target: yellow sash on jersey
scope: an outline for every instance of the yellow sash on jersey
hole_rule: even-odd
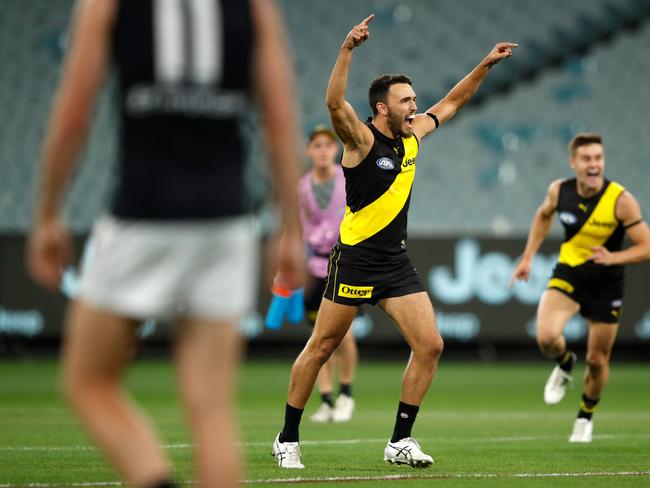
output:
[[[418,150],[418,143],[416,137],[402,138],[405,153],[401,162],[402,168],[392,184],[377,200],[356,212],[352,212],[350,208],[346,206],[345,212],[340,229],[340,238],[342,243],[348,245],[354,245],[374,235],[388,225],[402,210],[409,196],[414,178],[416,166],[415,162]]]
[[[559,258],[559,262],[574,267],[585,263],[593,253],[592,246],[602,246],[614,232],[619,224],[615,214],[616,204],[618,198],[625,188],[616,182],[611,182],[603,194],[589,218],[572,238],[561,245]]]

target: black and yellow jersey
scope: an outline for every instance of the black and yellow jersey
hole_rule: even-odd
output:
[[[407,218],[419,144],[416,136],[391,138],[382,134],[371,122],[366,123],[373,133],[375,140],[369,153],[359,165],[353,168],[343,168],[346,181],[346,208],[340,229],[340,242],[343,247],[352,250],[367,250],[393,254],[405,253],[407,232]]]
[[[589,259],[593,252],[592,246],[603,246],[613,252],[621,249],[625,231],[623,226],[616,216],[616,202],[625,189],[619,183],[605,180],[602,189],[595,195],[589,198],[582,198],[577,191],[577,180],[573,178],[562,182],[559,189],[557,210],[559,219],[565,230],[565,238],[560,250],[558,262],[548,283],[548,288],[556,289],[565,294],[580,305],[580,312],[582,316],[592,321],[607,323],[616,323],[620,320],[624,290],[624,277],[623,266],[618,265],[608,266],[595,263]]]
[[[565,237],[560,249],[559,263],[567,265],[573,268],[607,269],[611,272],[622,272],[622,266],[607,266],[596,264],[588,259],[593,253],[592,246],[603,246],[613,252],[621,250],[625,231],[623,226],[616,216],[616,202],[625,189],[619,184],[613,181],[605,180],[603,187],[597,194],[589,198],[584,198],[579,195],[577,189],[577,180],[573,178],[561,183],[559,191],[557,210],[559,219],[565,229]]]

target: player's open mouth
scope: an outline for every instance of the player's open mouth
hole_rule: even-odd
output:
[[[594,187],[598,186],[600,183],[602,175],[601,176],[601,171],[596,169],[597,170],[588,170],[586,173],[586,181],[589,186]]]
[[[588,170],[586,174],[587,178],[590,180],[592,184],[596,184],[598,180],[602,173],[598,170]]]
[[[405,121],[408,127],[411,128],[412,128],[415,116],[413,113],[405,118]]]

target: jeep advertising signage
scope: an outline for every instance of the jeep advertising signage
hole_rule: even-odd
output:
[[[439,327],[448,344],[474,342],[501,344],[533,343],[536,307],[556,261],[560,240],[552,239],[545,243],[534,260],[529,280],[508,286],[512,271],[525,243],[523,239],[469,238],[412,239],[408,243],[409,253],[435,306]],[[41,289],[30,281],[24,270],[24,238],[16,236],[0,237],[0,338],[17,337],[24,339],[58,339],[61,334],[61,325],[65,303],[64,293],[73,294],[76,286],[74,272],[66,274],[61,293],[56,295]],[[644,341],[650,342],[650,294],[648,290],[650,263],[629,266],[626,270],[626,291],[618,343],[637,344]],[[263,283],[259,285],[259,307],[243,317],[240,324],[242,331],[250,340],[267,342],[304,341],[310,333],[307,326],[286,324],[279,330],[266,330],[263,326],[263,315],[271,296]],[[354,332],[361,341],[371,344],[388,344],[402,340],[391,321],[377,307],[363,306],[366,313],[355,320]],[[587,331],[587,323],[577,315],[566,325],[565,334],[569,341],[584,341]],[[146,320],[140,334],[165,341],[170,335],[170,326]],[[370,296],[373,287],[357,287],[341,284],[341,293],[351,297]],[[83,240],[78,238],[77,249],[82,249]]]

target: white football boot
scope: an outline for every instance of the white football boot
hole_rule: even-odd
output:
[[[272,446],[272,454],[281,468],[290,469],[304,469],[304,466],[301,462],[301,456],[299,444],[298,442],[280,442],[279,439],[280,434],[278,434],[275,439]]]
[[[545,385],[544,392],[544,400],[546,404],[553,405],[559,403],[565,395],[567,386],[569,384],[573,381],[572,375],[561,369],[559,365],[556,365],[548,379]]]
[[[408,465],[414,468],[425,468],[430,466],[434,463],[432,457],[423,453],[417,441],[411,437],[407,437],[395,442],[388,442],[384,452],[384,461],[391,464]]]
[[[354,411],[355,403],[353,399],[349,395],[342,394],[337,397],[334,408],[332,419],[335,422],[346,422],[351,420]]]
[[[315,413],[310,416],[310,421],[318,423],[325,423],[329,422],[333,420],[334,411],[333,407],[323,401]]]
[[[573,430],[568,442],[575,443],[589,443],[592,441],[593,421],[583,418],[577,418],[574,423]]]

